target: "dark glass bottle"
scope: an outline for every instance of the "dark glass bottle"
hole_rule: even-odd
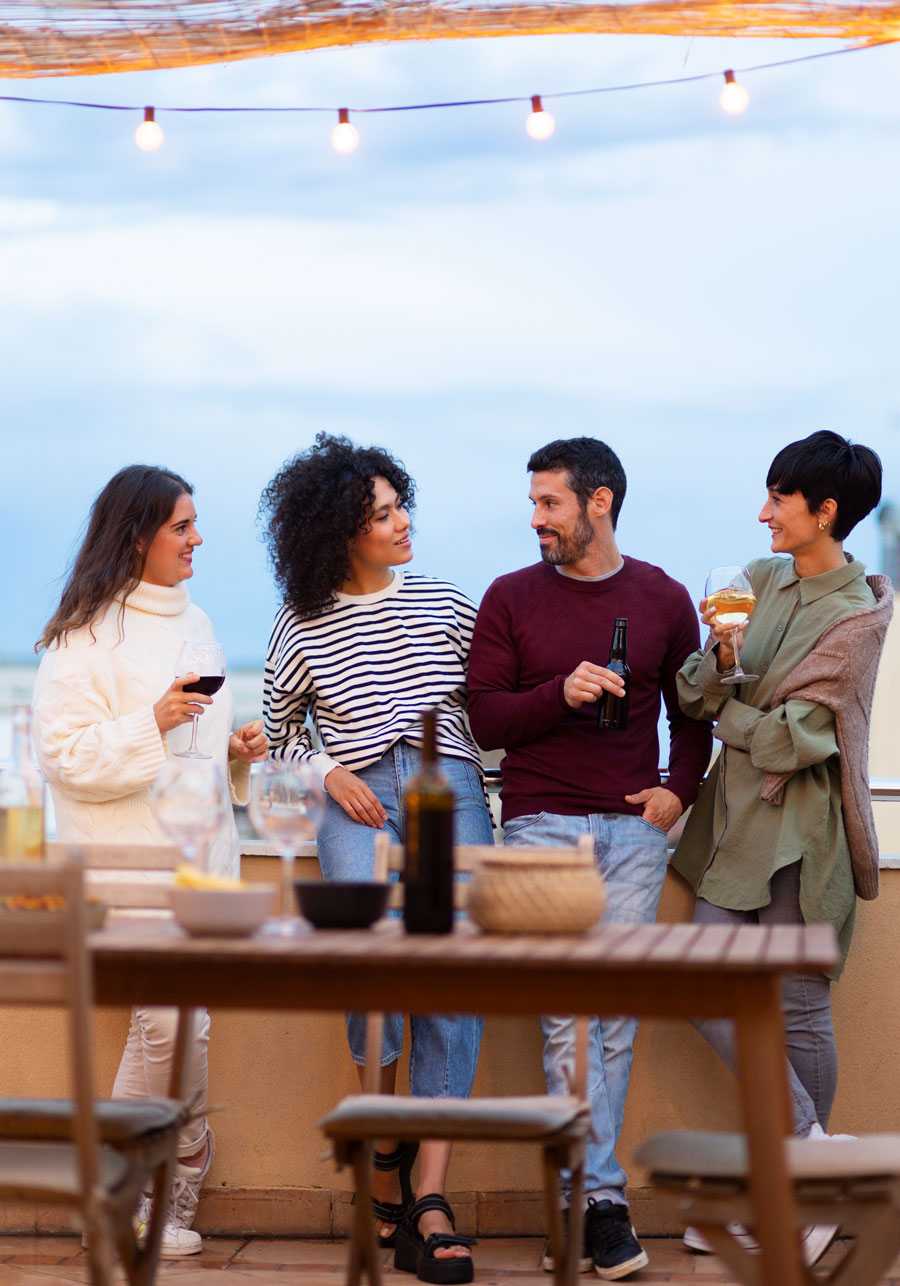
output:
[[[618,697],[608,691],[604,690],[599,700],[598,719],[598,728],[604,730],[623,730],[627,727],[630,689],[630,672],[627,662],[627,618],[616,618],[612,645],[606,668],[621,676],[625,687],[624,696]]]
[[[423,714],[422,762],[419,773],[410,781],[405,793],[406,855],[404,876],[405,888],[405,928],[410,933],[451,933],[453,926],[453,794],[436,766],[436,713],[431,709]]]

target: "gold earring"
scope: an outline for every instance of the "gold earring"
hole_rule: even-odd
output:
[[[819,521],[818,526],[819,531],[822,532],[826,531],[830,525],[830,522],[825,522]]]

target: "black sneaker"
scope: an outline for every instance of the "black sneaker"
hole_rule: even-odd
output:
[[[582,1254],[578,1263],[578,1273],[585,1273],[591,1270],[593,1266],[593,1260],[587,1237],[587,1228],[586,1223],[583,1227],[583,1235]],[[546,1272],[551,1273],[555,1271],[555,1263],[551,1243],[548,1237],[543,1249],[541,1264],[542,1269]],[[565,1242],[568,1242],[569,1217],[569,1208],[564,1208],[561,1212],[563,1221]]]
[[[618,1280],[648,1265],[648,1257],[639,1244],[630,1221],[628,1207],[605,1200],[599,1202],[589,1197],[585,1220],[586,1243],[590,1248],[595,1269],[603,1280]]]

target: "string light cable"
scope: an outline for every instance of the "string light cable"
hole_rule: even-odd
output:
[[[156,118],[156,113],[179,114],[337,114],[338,122],[331,133],[331,142],[337,152],[352,153],[359,144],[359,133],[350,120],[350,115],[383,114],[526,103],[532,107],[524,125],[532,139],[547,140],[555,131],[555,119],[543,106],[543,99],[561,99],[650,89],[713,80],[725,80],[719,103],[730,114],[742,113],[749,103],[749,94],[736,77],[837,56],[859,53],[896,44],[899,40],[889,39],[862,45],[858,44],[745,67],[739,70],[712,71],[666,79],[610,85],[541,95],[522,95],[356,108],[321,106],[180,106],[160,107],[64,100],[18,95],[0,95],[0,102],[42,105],[131,113],[143,112],[143,120],[135,132],[135,141],[144,151],[156,151],[165,138]]]

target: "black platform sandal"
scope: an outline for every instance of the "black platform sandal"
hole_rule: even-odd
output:
[[[455,1220],[449,1204],[441,1194],[427,1194],[416,1202],[408,1211],[398,1231],[395,1252],[395,1269],[415,1274],[420,1281],[445,1286],[449,1284],[467,1283],[473,1281],[474,1269],[471,1257],[435,1258],[435,1250],[456,1245],[469,1246],[476,1244],[475,1238],[453,1233],[432,1233],[425,1240],[418,1230],[418,1221],[426,1212],[437,1210],[445,1214],[455,1230]]]
[[[399,1176],[401,1192],[401,1203],[383,1202],[372,1198],[371,1203],[374,1216],[383,1222],[393,1224],[394,1230],[387,1235],[376,1234],[379,1249],[392,1249],[396,1244],[398,1228],[412,1203],[411,1171],[417,1154],[419,1145],[415,1142],[401,1142],[391,1153],[374,1152],[373,1161],[375,1170],[386,1171],[399,1170]]]

